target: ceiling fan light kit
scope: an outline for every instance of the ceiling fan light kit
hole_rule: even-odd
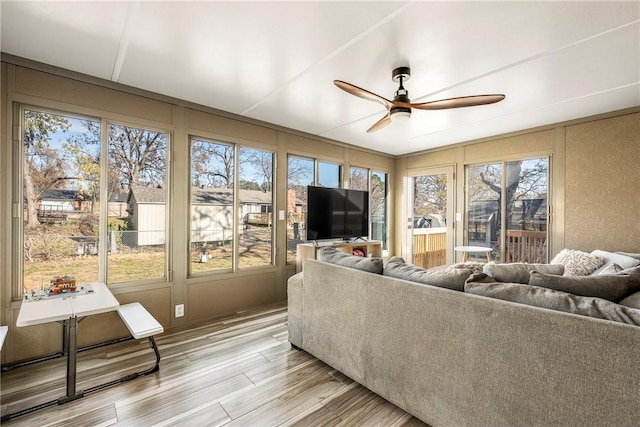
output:
[[[411,110],[410,108],[402,107],[392,107],[389,114],[390,114],[391,120],[394,122],[405,122],[409,120],[411,116]]]
[[[410,67],[396,67],[392,73],[392,80],[400,84],[392,101],[381,96],[346,82],[339,80],[334,80],[334,84],[341,89],[355,96],[372,101],[382,103],[387,109],[386,115],[368,129],[367,132],[373,132],[383,128],[392,122],[399,122],[409,120],[412,108],[427,110],[435,110],[457,108],[484,105],[495,103],[503,100],[506,96],[502,94],[476,95],[445,99],[421,103],[411,103],[407,91],[402,84],[410,78]]]

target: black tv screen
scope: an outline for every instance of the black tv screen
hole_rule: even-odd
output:
[[[307,198],[306,239],[311,240],[336,239],[348,239],[360,237],[368,237],[369,231],[369,196],[367,191],[307,186]]]

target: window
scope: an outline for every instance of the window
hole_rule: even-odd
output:
[[[341,167],[337,164],[320,161],[317,161],[317,167],[318,171],[317,176],[316,185],[323,187],[333,188],[337,188],[341,187],[340,183],[341,173],[340,174]]]
[[[234,166],[234,147],[229,144],[196,139],[192,139],[191,144],[191,248],[191,273],[198,272],[220,270],[230,270],[233,266],[233,222],[234,212],[233,204]]]
[[[242,231],[240,235],[238,264],[238,268],[253,267],[273,264],[272,254],[273,228],[273,197],[272,193],[273,171],[273,152],[241,147],[239,151],[239,176],[238,187],[239,207],[242,219]]]
[[[114,209],[110,209],[107,246],[109,254],[107,268],[107,283],[125,282],[134,280],[166,278],[167,252],[167,169],[168,137],[166,133],[116,124],[108,124],[108,190],[111,201],[118,194],[118,200],[123,200],[125,192],[127,205],[126,212]]]
[[[307,186],[314,185],[332,188],[340,188],[341,168],[338,164],[290,155],[288,159],[287,178],[287,262],[291,263],[295,262],[297,244],[304,243],[306,239],[305,225],[307,200]]]
[[[22,150],[16,150],[21,156],[19,163],[22,167],[23,213],[22,229],[23,265],[22,289],[16,294],[48,287],[52,279],[57,276],[73,276],[77,281],[90,282],[100,278],[98,261],[100,188],[99,184],[100,122],[91,120],[32,110],[22,110]]]
[[[355,167],[350,167],[350,189],[365,191],[369,191],[369,182],[368,169],[361,168]]]
[[[371,239],[381,241],[383,251],[387,251],[388,247],[387,235],[388,219],[388,195],[387,191],[388,176],[386,173],[378,171],[372,171],[370,187],[370,194],[371,230]]]
[[[15,189],[17,195],[22,193],[22,220],[18,225],[21,237],[22,253],[22,276],[15,281],[21,285],[15,294],[47,287],[53,278],[59,276],[71,276],[78,282],[105,281],[109,283],[164,278],[166,269],[166,234],[165,219],[167,162],[167,133],[108,123],[108,141],[104,145],[101,140],[101,124],[99,120],[30,109],[22,109],[21,119],[23,131],[21,149],[16,151],[21,171],[22,180]],[[143,219],[142,210],[150,207],[144,203],[161,205],[153,224]],[[101,259],[107,259],[106,265],[101,265]],[[100,163],[104,157],[107,165]]]
[[[548,169],[549,158],[531,159],[471,166],[467,166],[467,244],[475,246],[492,247],[492,258],[509,262],[546,262]]]
[[[314,167],[315,163],[313,159],[289,156],[288,161],[287,213],[287,262],[295,262],[296,250],[297,244],[303,243],[306,239],[305,223],[306,219],[307,191],[307,186],[314,184]]]
[[[370,231],[370,240],[381,240],[383,250],[387,250],[387,173],[376,171],[371,171],[371,175],[369,179],[369,170],[364,168],[356,167],[350,167],[350,188],[356,190],[369,191],[370,220],[371,222]]]
[[[273,264],[273,152],[244,147],[238,147],[229,143],[192,138],[191,143],[191,231],[190,254],[191,273],[207,272],[248,268]],[[237,256],[233,256],[237,248]]]

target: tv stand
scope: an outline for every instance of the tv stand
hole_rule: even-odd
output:
[[[351,254],[354,249],[357,249],[363,252],[365,257],[382,257],[382,245],[381,241],[368,241],[363,238],[361,243],[354,240],[350,241],[339,241],[306,243],[297,245],[296,260],[296,272],[302,271],[303,261],[308,258],[317,259],[318,251],[325,247],[329,246],[346,253]]]

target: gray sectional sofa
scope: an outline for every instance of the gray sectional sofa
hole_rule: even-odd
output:
[[[449,277],[413,269],[404,276],[424,283],[389,276],[395,267],[391,261],[382,271],[382,261],[349,259],[324,261],[307,259],[302,272],[290,278],[288,285],[289,339],[293,345],[310,353],[428,424],[435,426],[636,426],[640,423],[640,306],[636,309],[606,299],[577,295],[559,290],[519,283],[507,283],[507,291],[495,288],[506,285],[485,273],[448,271]],[[551,293],[562,303],[546,308],[535,306],[539,292]],[[633,302],[639,295],[634,281],[623,297]],[[519,266],[515,276],[533,277],[530,266]],[[519,298],[533,289],[532,301],[506,301],[515,294]],[[550,281],[562,280],[563,276],[555,275]],[[587,313],[562,312],[587,309]],[[506,277],[513,278],[514,271],[506,271]]]

